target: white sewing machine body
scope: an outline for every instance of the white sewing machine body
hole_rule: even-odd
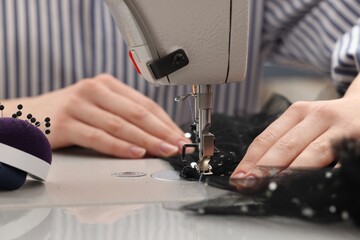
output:
[[[187,147],[199,149],[199,161],[191,165],[202,174],[213,174],[209,162],[215,154],[215,136],[209,132],[211,125],[211,117],[213,106],[213,94],[212,85],[245,80],[247,67],[249,28],[249,13],[250,5],[249,0],[183,0],[179,1],[173,0],[106,0],[112,15],[126,42],[129,49],[129,55],[139,73],[148,81],[156,85],[193,85],[192,92],[187,95],[178,97],[175,101],[182,101],[188,96],[194,97],[195,115],[192,130],[196,135],[196,143],[184,145],[182,157],[184,161]]]
[[[106,0],[110,10],[128,46],[130,54],[142,76],[147,80],[157,85],[195,85],[218,84],[241,81],[245,79],[247,64],[249,20],[249,0],[183,0],[179,1],[173,0]],[[164,60],[167,65],[176,62],[176,57],[180,62],[180,68],[174,71],[160,70],[161,74],[155,71],[165,65],[152,66],[153,62],[163,58],[180,49],[185,52],[187,60],[181,63],[182,57],[175,54]]]

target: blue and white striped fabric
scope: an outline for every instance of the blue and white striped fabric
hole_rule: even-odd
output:
[[[360,19],[357,24],[340,39],[336,44],[332,59],[332,70],[331,74],[334,80],[337,85],[338,91],[343,95],[350,84],[354,78],[360,71]]]
[[[92,77],[100,73],[110,73],[156,101],[179,123],[187,121],[191,114],[188,104],[179,104],[172,100],[175,96],[187,93],[190,89],[184,86],[177,87],[169,86],[154,87],[139,77],[128,59],[126,48],[103,1],[98,0],[0,0],[0,20],[2,24],[0,31],[0,98],[3,99],[36,95],[70,85],[82,79]],[[266,0],[263,14],[263,0],[253,0],[251,42],[250,46],[248,79],[243,83],[215,87],[215,111],[230,114],[237,112],[253,112],[257,110],[257,102],[260,84],[259,69],[262,62],[260,56],[260,39],[263,40],[263,55],[274,61],[309,68],[314,68],[332,76],[335,81],[347,86],[359,70],[359,28],[360,4],[358,0]]]
[[[360,58],[360,34],[359,30],[360,24],[360,0],[290,0],[286,1],[280,0],[269,0],[265,2],[265,7],[263,39],[263,45],[271,60],[279,63],[286,64],[318,71],[330,75],[335,82],[339,86],[339,91],[343,93],[351,82],[358,74],[360,70],[359,62]]]

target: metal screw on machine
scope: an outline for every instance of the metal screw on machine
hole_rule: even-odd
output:
[[[175,65],[179,65],[183,64],[186,59],[186,58],[183,53],[179,52],[181,53],[177,53],[173,56],[172,63]]]

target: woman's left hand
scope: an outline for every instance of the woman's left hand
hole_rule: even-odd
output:
[[[274,122],[257,137],[249,147],[246,154],[232,175],[232,178],[242,178],[251,176],[260,177],[262,172],[257,168],[258,166],[286,168],[318,168],[327,166],[333,162],[334,158],[332,150],[332,145],[334,141],[347,137],[360,138],[360,73],[349,88],[344,97],[338,99],[325,101],[303,102],[295,102],[279,119]]]

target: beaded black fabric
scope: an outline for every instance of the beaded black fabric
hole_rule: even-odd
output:
[[[212,117],[212,125],[210,130],[215,136],[215,143],[216,151],[209,164],[212,166],[212,172],[217,176],[230,176],[233,171],[243,157],[246,152],[248,147],[255,137],[259,134],[285,111],[291,104],[287,99],[279,95],[273,95],[270,99],[263,107],[260,113],[246,116],[228,116],[220,114],[214,114]],[[192,154],[186,155],[186,161],[182,161],[181,156],[177,156],[165,159],[170,162],[176,170],[180,170],[180,175],[187,180],[195,180],[199,179],[199,175],[197,171],[190,166],[190,162],[197,162],[198,156],[198,152],[196,151]],[[184,131],[188,131],[189,127],[187,126],[183,126]],[[192,140],[195,141],[193,134]]]
[[[254,216],[279,216],[294,217],[322,223],[333,222],[351,219],[360,227],[360,140],[350,139],[343,139],[334,144],[335,163],[341,163],[341,168],[328,167],[320,169],[289,169],[281,172],[275,168],[262,168],[269,174],[264,178],[258,179],[249,183],[248,180],[230,180],[229,177],[244,155],[249,145],[257,135],[276,119],[292,104],[283,97],[277,95],[271,98],[259,114],[249,116],[235,117],[214,114],[211,132],[217,137],[215,145],[218,151],[210,162],[214,175],[203,178],[209,185],[232,190],[231,193],[216,199],[212,199],[184,206],[184,209],[206,214],[223,214]],[[199,180],[199,175],[189,164],[198,158],[198,152],[186,156],[186,162],[182,161],[180,156],[167,159],[180,173],[182,177],[188,180]]]
[[[212,176],[206,179],[207,184],[217,187],[234,191],[221,197],[184,206],[184,209],[198,212],[204,214],[221,214],[249,216],[277,216],[294,217],[314,222],[327,223],[349,220],[351,220],[360,228],[360,141],[353,139],[344,139],[334,145],[334,150],[337,161],[341,164],[341,168],[328,168],[302,170],[290,169],[274,176],[258,179],[249,186],[246,179],[231,180],[227,177]]]

